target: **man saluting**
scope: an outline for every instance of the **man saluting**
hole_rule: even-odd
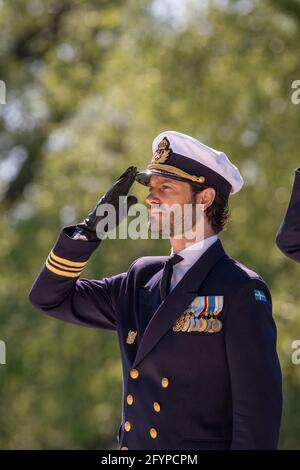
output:
[[[226,254],[218,235],[225,226],[228,216],[228,197],[241,189],[243,180],[237,168],[232,164],[224,153],[211,148],[191,137],[174,131],[166,131],[156,137],[152,144],[153,157],[146,170],[136,174],[135,167],[129,167],[81,224],[63,229],[32,287],[29,297],[32,304],[50,316],[88,327],[116,330],[118,334],[123,370],[123,396],[122,417],[117,437],[120,449],[277,449],[282,407],[281,374],[276,348],[276,328],[272,315],[272,302],[268,287],[260,276]],[[116,207],[119,195],[126,196],[134,180],[150,187],[146,202],[154,211],[150,213],[149,228],[163,234],[164,219],[169,210],[159,213],[158,209],[163,205],[167,209],[174,205],[184,208],[202,206],[204,217],[203,235],[190,239],[191,232],[177,236],[174,217],[171,218],[170,239],[172,250],[170,256],[145,256],[134,261],[126,272],[97,280],[80,278],[81,273],[95,249],[104,241],[98,238],[96,232],[99,216],[97,211],[102,204],[109,203]],[[133,196],[128,196],[128,207],[136,202]],[[196,225],[195,211],[191,218]]]
[[[300,168],[295,169],[295,177],[290,202],[282,222],[276,236],[276,244],[285,255],[296,261],[300,262]]]

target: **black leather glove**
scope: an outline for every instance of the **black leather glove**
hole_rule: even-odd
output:
[[[100,241],[96,233],[97,225],[107,215],[97,215],[97,211],[100,205],[105,204],[110,204],[114,206],[116,211],[116,227],[127,215],[128,211],[131,206],[137,203],[137,198],[132,195],[127,195],[129,190],[134,182],[137,171],[136,167],[130,165],[125,172],[121,174],[117,180],[113,185],[102,197],[98,202],[92,212],[89,213],[82,223],[77,225],[72,237],[72,238],[91,241]],[[122,197],[122,203],[119,208],[119,198]],[[103,231],[107,232],[108,229],[107,224]],[[115,227],[110,227],[108,228],[112,229]]]

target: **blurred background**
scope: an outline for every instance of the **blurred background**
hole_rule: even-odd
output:
[[[300,163],[300,106],[292,103],[292,82],[300,78],[299,48],[300,38],[300,2],[296,0],[137,0],[0,0],[0,78],[6,85],[6,104],[0,104],[0,182],[1,216],[0,247],[0,339],[6,343],[7,365],[0,365],[0,449],[117,449],[116,435],[121,417],[121,367],[117,337],[114,332],[98,331],[65,324],[38,313],[27,300],[29,290],[62,227],[82,220],[112,183],[131,164],[141,169],[151,160],[151,141],[160,131],[172,129],[189,134],[211,146],[223,150],[241,170],[246,183],[244,189],[231,200],[231,222],[221,238],[228,253],[261,274],[269,285],[273,296],[274,314],[278,328],[278,346],[284,381],[284,409],[280,445],[282,449],[300,448],[300,367],[291,363],[292,342],[300,337],[300,314],[299,265],[285,258],[275,246],[274,238],[288,203],[295,169]],[[134,259],[144,255],[169,254],[169,241],[145,240],[107,240],[92,257],[82,277],[99,278],[125,271]],[[147,190],[135,183],[133,191],[143,203]]]

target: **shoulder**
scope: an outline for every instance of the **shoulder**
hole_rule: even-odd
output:
[[[228,257],[228,269],[243,283],[249,281],[258,281],[265,282],[261,275],[249,267],[245,265],[239,261],[234,259],[230,257]]]
[[[229,256],[226,256],[220,266],[220,276],[224,281],[224,285],[233,293],[235,297],[240,293],[247,296],[247,294],[255,295],[255,291],[263,291],[267,299],[271,301],[271,294],[267,283],[261,275],[249,267],[239,261],[234,259]]]

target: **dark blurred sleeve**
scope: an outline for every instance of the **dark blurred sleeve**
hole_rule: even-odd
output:
[[[300,167],[295,172],[295,178],[290,201],[286,212],[276,236],[276,243],[280,250],[287,256],[299,262],[300,262]]]
[[[67,322],[89,327],[96,328],[115,330],[116,326],[115,304],[122,293],[122,289],[126,281],[127,273],[122,273],[112,277],[95,280],[79,278],[87,263],[89,258],[98,246],[100,242],[76,240],[71,237],[75,227],[66,227],[61,232],[32,286],[29,295],[29,301],[34,307],[51,316]]]
[[[251,450],[276,449],[278,444],[282,407],[282,383],[280,366],[276,349],[276,327],[272,315],[272,303],[270,293],[265,283],[259,280],[250,279],[236,294],[228,311],[225,327],[225,337],[232,392],[233,422],[232,449],[246,449]],[[265,294],[265,301],[256,300],[255,289]]]

